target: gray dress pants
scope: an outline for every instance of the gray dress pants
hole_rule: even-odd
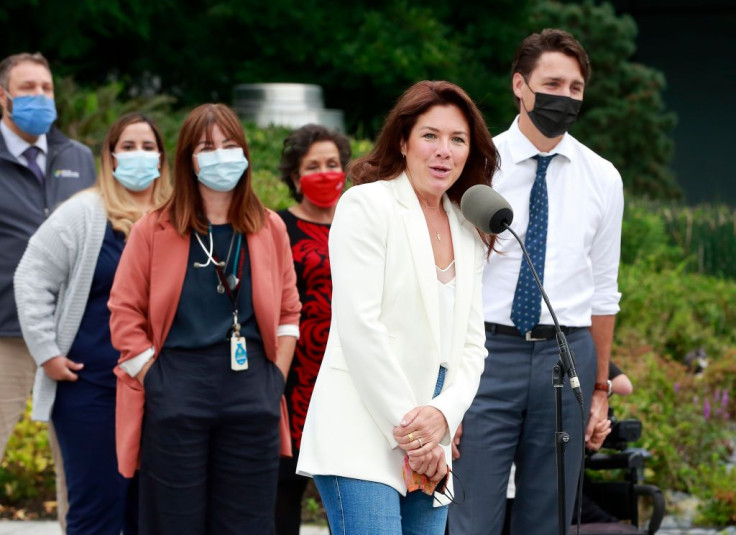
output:
[[[460,450],[461,457],[452,466],[460,485],[456,485],[456,497],[461,503],[451,505],[449,513],[449,535],[500,535],[504,523],[507,483],[512,462],[516,463],[516,495],[511,516],[511,535],[552,535],[558,533],[556,464],[555,459],[555,395],[552,383],[553,368],[560,357],[556,341],[528,342],[519,337],[487,333],[486,347],[489,351],[479,389],[472,405],[465,415]],[[571,524],[578,478],[582,462],[584,427],[587,423],[591,397],[597,371],[597,359],[593,342],[588,329],[580,329],[568,335],[567,340],[575,356],[577,372],[583,388],[585,405],[582,413],[566,378],[563,390],[563,428],[572,438],[566,445],[565,464],[567,527]],[[457,487],[464,488],[464,497]]]

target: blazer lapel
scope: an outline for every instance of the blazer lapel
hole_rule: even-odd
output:
[[[458,208],[445,196],[444,205],[448,215],[453,242],[456,275],[455,284],[455,313],[453,314],[454,324],[452,328],[452,350],[451,357],[460,355],[462,351],[462,344],[465,338],[465,332],[469,317],[469,313],[472,296],[475,268],[474,232],[469,232],[463,228],[466,224]],[[459,316],[458,311],[465,311]]]
[[[181,236],[170,223],[168,219],[168,214],[164,214],[153,236],[150,282],[150,321],[154,332],[151,333],[157,352],[161,349],[171,326],[177,309],[186,273],[189,254],[189,248],[190,238]]]
[[[267,228],[263,228],[258,233],[250,233],[246,235],[248,246],[251,268],[252,290],[252,298],[255,316],[267,355],[271,360],[275,360],[275,355],[271,354],[271,348],[276,348],[276,332],[275,327],[278,322],[277,311],[282,302],[274,300],[275,291],[273,278],[276,274],[273,259],[277,256]]]
[[[439,304],[437,288],[437,279],[433,253],[425,219],[417,197],[406,174],[402,173],[399,177],[392,181],[397,199],[403,209],[402,216],[413,261],[414,272],[422,295],[429,324],[439,356],[440,348]]]

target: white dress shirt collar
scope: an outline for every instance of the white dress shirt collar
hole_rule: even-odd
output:
[[[552,150],[546,153],[540,151],[533,144],[521,131],[518,124],[519,120],[518,114],[508,131],[509,141],[509,150],[514,164],[518,164],[539,154],[546,155],[558,154],[565,157],[568,161],[572,161],[574,157],[573,145],[570,134],[565,133],[562,138]]]
[[[0,131],[5,141],[6,146],[9,152],[18,160],[25,165],[26,163],[25,157],[21,157],[23,153],[32,144],[30,144],[10,129],[4,121],[0,120]],[[37,139],[34,145],[40,149],[43,155],[47,155],[48,146],[46,134],[41,134]]]

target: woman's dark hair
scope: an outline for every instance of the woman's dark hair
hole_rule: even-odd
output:
[[[317,142],[332,141],[338,149],[341,167],[345,170],[351,157],[351,148],[348,138],[342,134],[328,129],[322,126],[314,124],[307,124],[291,132],[284,140],[279,168],[281,180],[288,186],[291,196],[299,203],[302,199],[302,194],[297,190],[294,179],[299,176],[299,169],[303,159],[313,144]]]
[[[420,81],[411,86],[399,99],[387,117],[372,151],[365,156],[355,160],[348,166],[348,174],[355,185],[383,180],[391,180],[398,176],[405,170],[406,162],[401,153],[401,144],[407,140],[419,117],[435,106],[457,106],[467,121],[470,133],[470,149],[466,163],[460,176],[446,193],[452,202],[459,206],[463,194],[472,186],[478,184],[491,185],[493,175],[499,166],[499,157],[483,117],[475,104],[463,89],[453,83],[445,81]],[[483,235],[484,242],[491,247],[494,240],[490,237]]]

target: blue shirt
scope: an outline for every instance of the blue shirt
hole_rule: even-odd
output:
[[[215,268],[212,263],[205,267],[194,268],[194,263],[207,264],[207,254],[192,233],[186,274],[178,306],[170,331],[164,343],[164,348],[200,348],[229,340],[233,323],[233,314],[234,306],[227,293],[218,293],[217,288],[219,281]],[[237,294],[237,305],[241,336],[246,337],[246,346],[249,341],[262,343],[262,339],[256,322],[252,298],[252,282],[250,260],[246,237],[242,236],[240,254],[243,258],[240,288]],[[226,275],[232,273],[235,261],[238,238],[229,224],[212,226],[214,256],[223,261],[227,258],[232,240],[233,245],[228,263],[223,271]],[[209,237],[199,235],[204,247],[209,251]]]
[[[84,363],[84,368],[79,373],[79,379],[114,389],[116,385],[116,378],[112,371],[119,358],[119,352],[112,347],[109,324],[110,314],[107,304],[115,274],[125,243],[124,233],[114,230],[108,221],[92,281],[88,301],[74,342],[68,353],[68,358],[76,362]]]

